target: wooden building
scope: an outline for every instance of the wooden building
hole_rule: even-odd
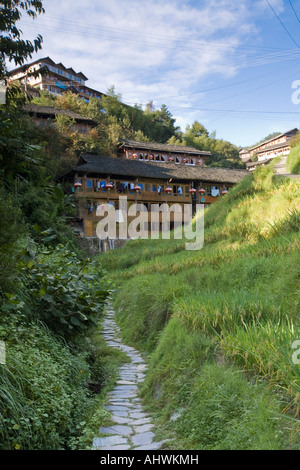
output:
[[[252,171],[259,166],[268,164],[275,158],[279,156],[284,156],[289,155],[291,147],[290,143],[292,138],[297,134],[298,130],[299,129],[295,128],[288,131],[273,138],[263,142],[247,150],[241,149],[239,153],[242,161],[246,164],[247,170]]]
[[[54,108],[54,107],[36,105],[32,104],[28,104],[23,107],[25,113],[32,117],[36,124],[42,127],[45,127],[53,122],[57,116],[61,115],[66,116],[74,121],[74,123],[71,128],[71,132],[76,132],[80,134],[88,134],[93,128],[97,126],[97,122],[89,118],[84,117],[70,110]]]
[[[82,225],[85,237],[96,237],[96,228],[100,219],[96,214],[97,208],[106,203],[113,205],[116,210],[120,210],[127,214],[128,208],[135,203],[144,205],[149,212],[152,204],[178,204],[182,207],[186,204],[203,204],[207,206],[221,197],[237,183],[247,176],[248,172],[244,170],[235,170],[219,168],[206,168],[200,165],[190,165],[152,161],[133,160],[124,158],[114,158],[88,154],[81,156],[76,168],[65,176],[64,180],[72,182],[78,205],[78,218]],[[120,196],[127,196],[127,207],[120,207]]]
[[[186,165],[200,166],[204,167],[206,161],[211,155],[211,151],[201,151],[192,147],[146,142],[140,142],[123,139],[121,139],[117,155],[119,158],[123,158],[131,160],[135,160],[166,163],[173,163],[177,165],[183,164]]]
[[[49,57],[45,57],[25,65],[19,67],[9,72],[9,78],[10,82],[18,82],[28,94],[33,94],[31,90],[46,90],[50,93],[56,95],[62,95],[64,92],[69,91],[88,101],[92,97],[100,99],[104,94],[87,86],[85,82],[89,79],[81,72],[76,72],[72,67],[68,68],[61,63],[56,63]]]

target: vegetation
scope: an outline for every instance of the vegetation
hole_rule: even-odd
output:
[[[182,134],[179,139],[174,136],[169,140],[168,144],[191,146],[200,150],[205,150],[210,151],[212,155],[206,166],[215,167],[245,168],[245,165],[241,161],[239,157],[239,152],[238,148],[229,142],[216,138],[216,133],[212,131],[211,135],[206,128],[202,124],[197,121],[195,121],[192,126],[187,126],[185,133]]]
[[[287,159],[287,171],[294,174],[300,174],[300,132],[298,132],[294,137],[291,142],[291,150],[289,155]]]
[[[0,106],[0,215],[1,219],[0,238],[0,340],[6,343],[6,364],[0,364],[0,450],[45,450],[86,448],[90,446],[87,437],[93,426],[92,414],[105,418],[101,401],[101,393],[109,387],[117,366],[124,358],[103,345],[99,336],[100,323],[105,301],[113,287],[99,263],[87,258],[68,223],[76,214],[72,195],[57,182],[57,177],[77,160],[77,152],[82,143],[73,136],[65,122],[58,121],[44,129],[38,128],[22,110],[27,99],[16,86],[8,90],[6,104]],[[43,11],[41,1],[6,1],[1,10],[1,40],[0,79],[6,79],[5,59],[13,60],[19,66],[41,47],[42,39],[39,35],[33,43],[22,39],[16,24],[22,11],[34,18]]]
[[[171,437],[170,448],[178,449],[299,449],[300,376],[299,365],[293,363],[293,343],[300,338],[299,311],[299,243],[300,213],[299,182],[274,176],[273,164],[257,170],[205,212],[205,246],[201,251],[186,252],[184,240],[138,240],[129,242],[122,250],[101,255],[101,262],[120,283],[115,304],[125,340],[148,354],[150,365],[142,392],[146,404],[156,416],[159,427],[159,437]]]
[[[33,53],[41,49],[42,41],[41,35],[38,35],[33,42],[23,39],[21,30],[18,29],[17,24],[21,17],[23,12],[32,18],[36,18],[40,14],[44,14],[44,9],[41,1],[37,0],[27,0],[26,2],[19,0],[6,0],[2,3],[1,10],[0,25],[1,35],[0,42],[1,46],[0,51],[0,79],[5,79],[7,74],[5,60],[14,61],[15,65],[22,66],[27,59],[31,58]]]
[[[240,167],[237,148],[209,133],[202,124],[196,122],[183,133],[175,126],[175,121],[165,104],[157,111],[150,102],[145,109],[125,106],[112,86],[102,101],[93,99],[88,104],[69,93],[57,98],[45,93],[33,102],[71,110],[95,120],[98,125],[87,137],[72,133],[70,120],[59,117],[46,128],[38,128],[22,110],[27,98],[15,87],[7,91],[7,105],[0,107],[0,340],[6,343],[6,364],[0,364],[0,450],[90,449],[93,435],[109,419],[103,405],[106,393],[114,383],[118,366],[126,360],[123,353],[108,348],[101,337],[101,320],[106,299],[114,292],[114,278],[121,284],[116,296],[117,315],[126,340],[148,353],[150,366],[142,392],[147,405],[156,414],[160,434],[173,437],[169,445],[175,449],[298,449],[300,400],[299,367],[291,361],[292,343],[299,338],[299,182],[279,179],[273,180],[272,165],[257,170],[206,212],[205,248],[197,252],[186,252],[183,240],[133,241],[123,249],[90,260],[83,251],[69,224],[76,213],[72,194],[58,183],[58,177],[73,166],[81,152],[99,152],[111,155],[120,137],[192,146],[213,152],[210,165]],[[22,12],[34,18],[43,12],[42,1],[5,1],[0,20],[1,32],[0,79],[7,79],[6,58],[21,66],[41,47],[42,39],[39,35],[33,42],[23,40],[16,24]]]
[[[160,110],[155,108],[150,102],[144,111],[140,106],[129,107],[121,102],[121,95],[115,92],[113,85],[101,100],[93,98],[87,103],[69,92],[65,93],[60,97],[55,97],[46,91],[41,92],[41,97],[33,99],[33,103],[55,107],[62,109],[68,109],[95,120],[99,124],[92,132],[89,138],[73,138],[76,142],[77,151],[87,151],[109,155],[114,155],[119,139],[129,139],[139,141],[147,141],[165,143],[172,145],[178,145],[191,146],[200,150],[207,150],[213,154],[206,165],[216,167],[245,168],[239,157],[238,148],[229,142],[216,138],[214,131],[211,135],[203,125],[195,121],[192,126],[188,125],[184,134],[175,125],[175,121],[166,105],[162,105]]]

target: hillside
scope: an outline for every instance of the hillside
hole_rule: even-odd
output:
[[[257,171],[231,190],[227,196],[210,207],[205,213],[205,246],[201,251],[186,252],[182,240],[138,240],[129,242],[124,248],[100,256],[101,262],[117,284],[115,305],[124,340],[144,352],[150,365],[142,392],[145,403],[157,419],[158,438],[171,437],[169,447],[175,449],[299,449],[300,375],[298,362],[299,352],[295,348],[300,337],[299,313],[300,303],[300,243],[299,239],[300,217],[300,199],[299,182],[274,176],[273,164]]]
[[[40,97],[32,100],[35,105],[48,106],[69,111],[94,120],[99,124],[85,139],[78,143],[78,149],[94,152],[104,155],[114,155],[120,139],[128,139],[142,142],[146,141],[176,145],[190,146],[200,150],[206,150],[211,152],[211,157],[206,165],[212,167],[230,167],[240,169],[245,168],[239,157],[238,148],[230,142],[216,138],[215,132],[210,133],[202,124],[197,121],[187,126],[184,132],[175,126],[175,120],[165,104],[159,110],[149,106],[144,110],[138,106],[131,107],[121,102],[121,95],[116,93],[112,86],[101,100],[93,98],[87,103],[70,92],[65,93],[61,96],[54,96],[46,91],[40,91]]]

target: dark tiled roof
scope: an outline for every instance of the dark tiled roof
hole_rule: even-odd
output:
[[[106,175],[121,177],[136,177],[155,179],[173,180],[202,181],[220,183],[230,183],[234,184],[240,182],[249,174],[247,170],[243,170],[220,168],[204,168],[199,166],[179,165],[172,163],[168,163],[148,162],[100,156],[87,154],[89,155],[82,155],[78,165],[72,172]]]
[[[70,110],[56,108],[48,106],[42,106],[33,104],[29,104],[24,106],[24,111],[30,114],[40,116],[55,118],[56,115],[64,115],[76,120],[78,122],[82,122],[96,125],[97,123],[93,120],[89,118],[81,116],[81,115]]]
[[[195,155],[211,155],[211,151],[201,151],[196,149],[192,147],[183,146],[179,145],[172,145],[164,144],[149,142],[140,142],[129,140],[124,139],[120,139],[121,143],[120,146],[125,147],[137,149],[141,149],[157,151],[176,153],[183,153],[187,154],[189,153]]]
[[[251,162],[251,161],[246,164],[247,168],[252,167],[253,167],[266,164],[270,163],[273,159],[271,158],[272,159],[268,159],[260,161]]]

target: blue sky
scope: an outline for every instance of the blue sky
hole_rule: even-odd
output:
[[[164,103],[176,119],[176,123],[183,131],[197,119],[211,132],[216,130],[216,136],[240,146],[252,145],[272,132],[279,131],[284,132],[295,127],[300,128],[300,105],[292,102],[293,89],[291,84],[300,79],[300,0],[201,0],[197,1],[179,0],[77,0],[44,0],[45,14],[36,20],[23,17],[20,25],[26,39],[33,39],[39,32],[44,38],[42,51],[34,55],[32,59],[49,56],[54,60],[83,73],[89,78],[88,85],[105,93],[113,84],[125,103],[144,105],[152,99],[157,109]]]

